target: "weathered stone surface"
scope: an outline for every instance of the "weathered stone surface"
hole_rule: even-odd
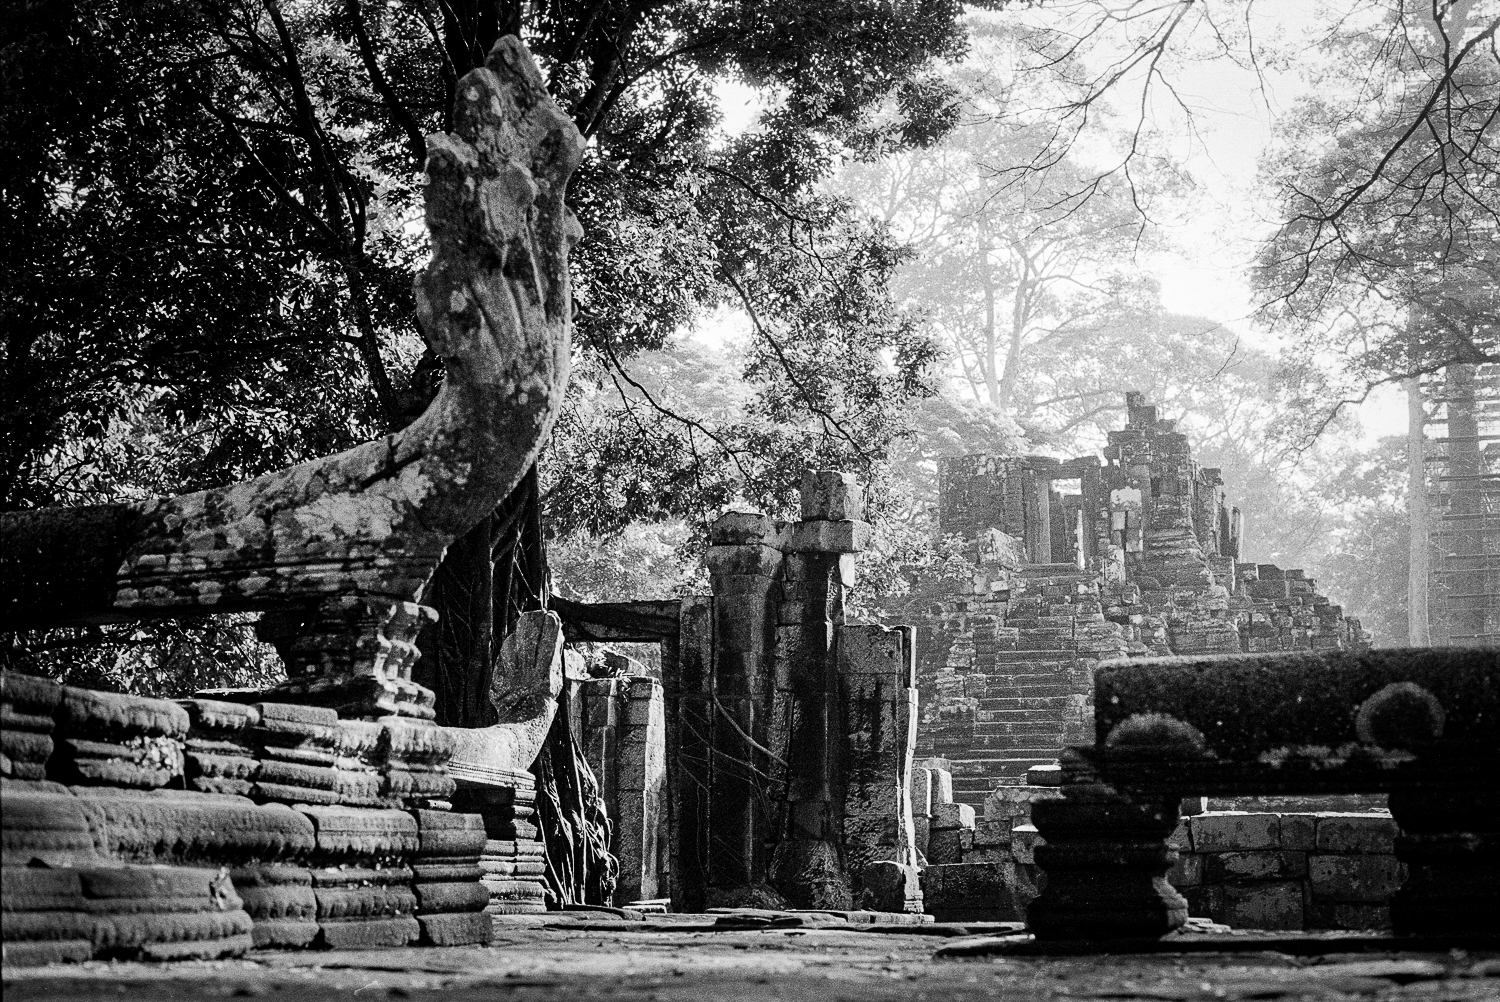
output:
[[[1299,879],[1306,877],[1308,872],[1308,858],[1303,852],[1266,851],[1220,852],[1199,856],[1205,863],[1206,879],[1214,882],[1244,880]]]
[[[934,806],[932,813],[932,830],[935,832],[942,829],[975,828],[976,816],[974,808],[968,804],[944,803]]]
[[[1316,829],[1318,820],[1314,815],[1292,814],[1280,814],[1280,844],[1283,849],[1293,851],[1310,851],[1316,847]]]
[[[1214,918],[1236,928],[1277,930],[1282,929],[1301,929],[1304,925],[1302,886],[1300,882],[1285,881],[1223,886],[1222,891],[1222,904]]]
[[[82,869],[78,872],[83,892],[83,906],[94,917],[91,932],[96,956],[148,959],[207,958],[242,954],[251,947],[251,921],[235,891],[227,871],[164,866],[118,866]]]
[[[3,862],[5,866],[26,866],[38,861],[51,866],[87,865],[97,860],[97,851],[88,813],[78,799],[56,784],[35,784],[8,782],[0,788],[0,833],[3,837]]]
[[[1404,875],[1401,865],[1393,855],[1334,855],[1314,854],[1308,859],[1309,877],[1314,895],[1326,901],[1357,903],[1382,904],[1389,902],[1400,886]]]
[[[186,711],[171,701],[65,686],[56,712],[57,736],[109,741],[129,739],[144,736],[186,737],[189,727],[189,718]]]
[[[834,470],[808,470],[803,473],[800,494],[802,519],[832,521],[859,520],[864,518],[863,488],[854,475]]]
[[[873,537],[873,525],[857,520],[837,521],[805,521],[794,523],[789,529],[784,546],[786,552],[857,553],[868,548]]]
[[[1276,849],[1280,847],[1280,821],[1277,815],[1225,812],[1205,814],[1192,818],[1189,823],[1193,850],[1197,852],[1219,852]]]
[[[1036,895],[1036,888],[1025,872],[1012,863],[961,863],[929,866],[922,871],[923,907],[939,921],[1024,921],[1027,906]]]
[[[1371,815],[1346,814],[1320,817],[1317,822],[1316,849],[1324,853],[1393,853],[1395,841],[1399,829],[1394,819],[1385,814]]]

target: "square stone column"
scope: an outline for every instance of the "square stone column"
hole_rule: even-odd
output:
[[[917,864],[911,786],[916,735],[917,692],[915,686],[914,629],[906,627],[867,626],[843,626],[840,635],[838,663],[843,711],[844,790],[842,837],[854,899],[858,902],[864,889],[863,872],[871,863],[884,860],[911,867]],[[930,811],[929,792],[922,807],[924,816]]]
[[[666,784],[665,761],[665,722],[662,684],[650,676],[620,679],[619,703],[622,713],[616,761],[616,822],[614,830],[615,853],[620,865],[616,894],[618,904],[662,896],[661,867],[665,851],[663,832]]]
[[[766,744],[777,605],[780,598],[781,526],[764,515],[730,512],[720,517],[710,529],[710,546],[705,556],[713,594],[713,665],[706,692],[705,722],[710,760],[707,771],[709,800],[698,832],[706,874],[707,905],[743,903],[748,890],[766,882],[769,831],[767,820],[769,763]]]
[[[854,904],[844,858],[841,820],[844,797],[843,703],[838,671],[837,642],[843,625],[845,592],[853,583],[856,555],[867,546],[871,527],[863,521],[862,489],[854,477],[835,471],[808,471],[802,483],[802,520],[788,527],[783,545],[785,552],[783,600],[779,608],[776,640],[773,748],[784,751],[777,775],[785,810],[772,867],[772,883],[796,907],[847,908]]]

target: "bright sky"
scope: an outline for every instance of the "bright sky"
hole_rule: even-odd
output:
[[[1246,272],[1259,242],[1274,226],[1273,207],[1257,192],[1258,162],[1270,143],[1276,117],[1289,111],[1305,87],[1297,72],[1263,63],[1260,74],[1226,57],[1180,62],[1172,67],[1172,80],[1178,96],[1193,112],[1192,130],[1164,93],[1150,111],[1157,126],[1173,138],[1173,152],[1192,177],[1197,188],[1165,230],[1180,252],[1152,257],[1148,265],[1162,283],[1164,304],[1171,310],[1215,319],[1270,347],[1273,339],[1249,323],[1252,299]],[[1285,66],[1293,66],[1329,23],[1324,4],[1309,0],[1255,0],[1248,8],[1248,27],[1258,46],[1286,55]],[[1365,443],[1405,431],[1405,402],[1398,389],[1377,393],[1356,411],[1365,428]],[[736,135],[752,125],[763,101],[754,89],[725,79],[716,86],[726,135]],[[1221,4],[1218,8],[1244,18],[1242,5]],[[1003,11],[979,16],[1000,18],[1017,15]],[[722,317],[707,324],[711,329],[725,322]],[[713,340],[713,331],[701,331]]]
[[[1186,166],[1197,186],[1194,203],[1181,222],[1167,230],[1182,253],[1154,260],[1151,266],[1163,284],[1163,302],[1174,311],[1207,316],[1239,329],[1250,338],[1265,338],[1268,348],[1274,340],[1248,322],[1252,299],[1246,271],[1260,240],[1275,228],[1274,208],[1257,185],[1258,163],[1270,144],[1276,118],[1289,112],[1306,87],[1299,74],[1263,62],[1259,73],[1224,56],[1175,67],[1172,80],[1178,96],[1194,111],[1194,131],[1183,128],[1181,112],[1174,114],[1163,94],[1155,111],[1167,111],[1160,125],[1178,137],[1173,151]],[[1248,27],[1258,45],[1282,53],[1290,67],[1308,52],[1330,23],[1326,5],[1305,0],[1257,0],[1248,7]],[[1399,389],[1379,389],[1356,412],[1365,429],[1363,444],[1405,431],[1406,405]]]

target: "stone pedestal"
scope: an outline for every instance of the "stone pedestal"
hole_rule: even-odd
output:
[[[402,716],[431,720],[435,717],[433,692],[411,680],[411,669],[419,655],[415,641],[423,626],[436,620],[436,611],[420,604],[365,596],[338,596],[324,601],[306,613],[279,611],[265,614],[256,629],[259,638],[274,645],[287,667],[288,679],[262,695],[266,701],[322,706],[336,710],[341,717],[372,719],[384,716]]]
[[[1500,796],[1491,787],[1488,791],[1425,790],[1395,790],[1389,796],[1390,809],[1402,832],[1394,843],[1397,858],[1406,865],[1407,877],[1392,902],[1391,919],[1397,933],[1500,933]]]
[[[1166,841],[1177,825],[1177,797],[1135,801],[1103,783],[1084,781],[1064,784],[1062,799],[1039,802],[1032,809],[1033,821],[1045,843],[1036,845],[1033,858],[1046,874],[1045,890],[1028,906],[1027,923],[1038,939],[1105,939],[1160,936],[1181,926],[1188,917],[1188,902],[1167,883],[1166,874],[1178,854]]]

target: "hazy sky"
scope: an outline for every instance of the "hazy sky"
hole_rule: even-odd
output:
[[[1253,342],[1272,348],[1275,336],[1254,328],[1247,271],[1258,244],[1275,227],[1274,207],[1257,185],[1259,160],[1272,140],[1276,117],[1287,114],[1306,88],[1296,67],[1315,56],[1312,47],[1330,22],[1329,5],[1311,0],[1254,0],[1249,4],[1225,1],[1212,9],[1237,19],[1223,27],[1238,30],[1241,47],[1248,33],[1265,57],[1258,71],[1214,50],[1219,48],[1204,31],[1185,40],[1167,71],[1177,95],[1192,111],[1191,124],[1165,92],[1159,92],[1148,111],[1152,122],[1170,142],[1171,153],[1193,179],[1194,190],[1162,228],[1179,252],[1153,256],[1146,264],[1162,283],[1163,302],[1172,311],[1208,317],[1230,326]],[[1358,411],[1368,440],[1404,431],[1405,403],[1398,391],[1377,394]],[[754,90],[729,80],[718,87],[726,134],[736,134],[751,126],[763,99]],[[987,12],[980,17],[1054,17],[1070,5],[1064,2],[1031,13]],[[1347,8],[1360,0],[1341,0],[1335,8]]]

